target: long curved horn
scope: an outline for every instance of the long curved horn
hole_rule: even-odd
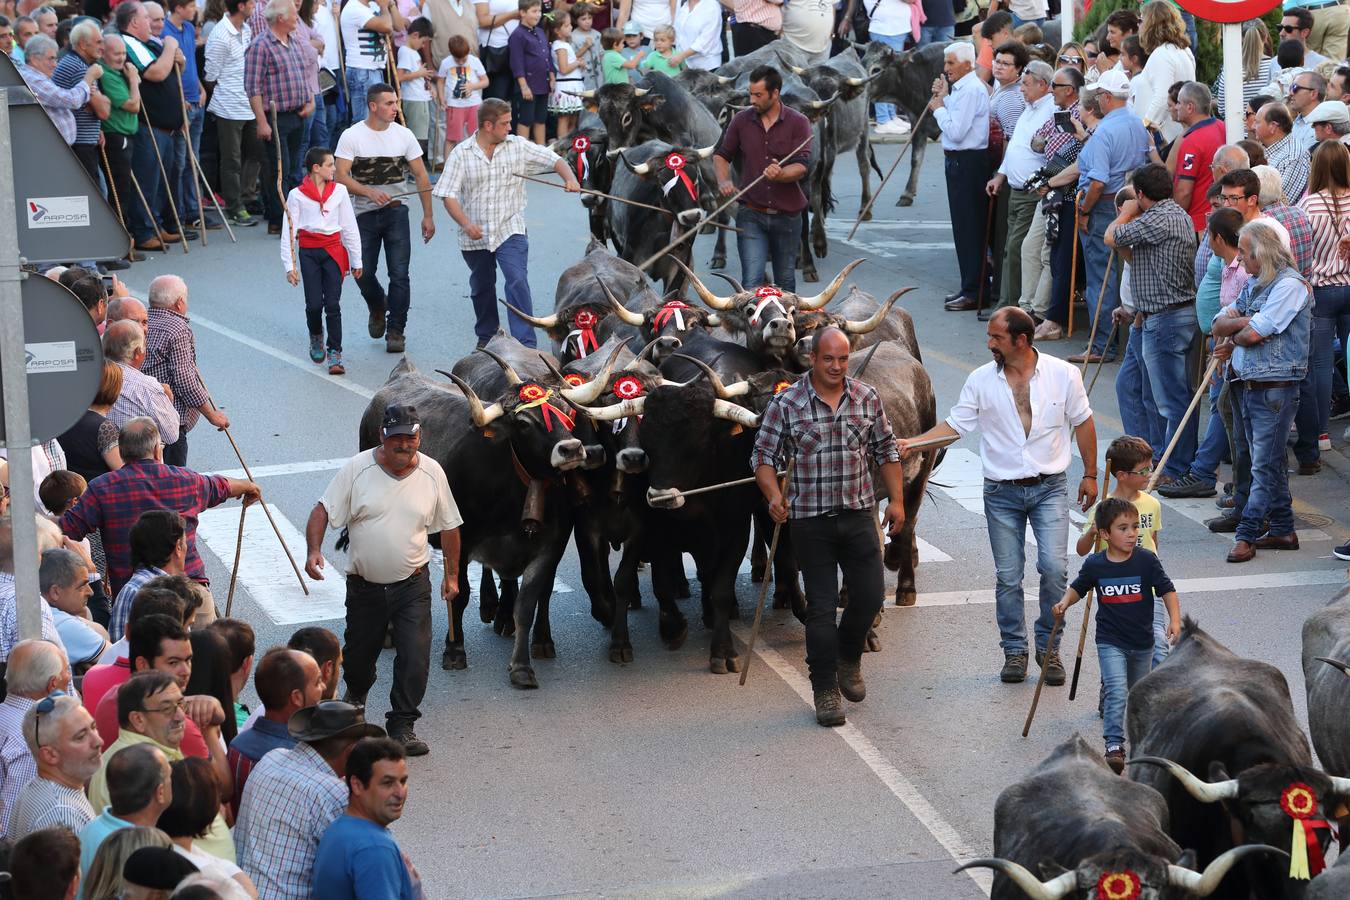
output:
[[[1289,853],[1268,845],[1250,844],[1233,848],[1216,858],[1200,873],[1175,865],[1167,865],[1169,886],[1180,888],[1202,898],[1214,892],[1227,874],[1241,859],[1247,856],[1268,852],[1288,857]]]
[[[742,293],[746,292],[746,288],[737,280],[731,276],[719,271],[710,273],[715,277],[723,278],[737,293]]]
[[[632,416],[639,416],[643,414],[646,396],[624,400],[618,403],[602,407],[594,407],[578,406],[578,408],[596,421],[613,421]]]
[[[717,82],[722,85],[730,84],[736,82],[736,77],[734,76],[716,75]]]
[[[578,96],[584,99],[595,99],[597,93],[595,89],[588,90],[573,92]]]
[[[476,350],[489,357],[501,368],[507,379],[509,385],[514,387],[523,383],[523,380],[512,366],[505,360],[494,352],[483,347]]]
[[[556,327],[558,318],[556,313],[550,315],[546,317],[536,317],[523,312],[505,301],[498,301],[509,310],[520,318],[534,326],[546,329]]]
[[[1129,760],[1127,764],[1144,764],[1157,766],[1165,769],[1171,773],[1195,799],[1205,803],[1234,799],[1238,796],[1239,785],[1235,779],[1212,783],[1203,781],[1178,763],[1160,757],[1144,756]]]
[[[672,255],[670,258],[684,273],[705,305],[720,311],[731,310],[734,306],[733,297],[722,297],[711,292],[695,274],[685,264]]]
[[[957,868],[953,874],[972,868],[991,868],[1003,874],[1033,900],[1061,900],[1075,890],[1077,883],[1076,871],[1070,870],[1049,881],[1043,882],[1020,864],[999,858],[987,858],[970,861]]]
[[[500,403],[494,403],[486,408],[474,391],[463,379],[458,376],[437,368],[437,372],[449,378],[461,391],[469,405],[472,419],[476,427],[483,428],[504,414],[504,409]]]
[[[708,159],[714,152],[717,145],[713,144],[703,148],[695,148],[692,153],[700,159]]]
[[[864,334],[876,329],[889,313],[894,304],[905,294],[917,288],[908,287],[896,292],[867,319],[863,320],[845,320],[843,330],[850,334]]]
[[[743,407],[724,399],[714,399],[713,412],[715,417],[731,421],[748,428],[759,428],[760,416]]]
[[[634,96],[640,98],[650,93],[650,89],[634,88]]]
[[[801,76],[805,75],[807,71],[806,69],[795,65],[787,59],[783,57],[782,53],[776,50],[775,54],[783,65],[796,75]]]
[[[831,282],[825,289],[815,296],[799,296],[797,306],[798,310],[814,310],[823,307],[831,300],[842,285],[845,278],[852,270],[866,260],[859,258],[848,264]]]
[[[628,147],[621,147],[607,150],[605,155],[608,159],[612,159],[618,156],[625,151]]]
[[[1317,660],[1325,663],[1339,670],[1350,678],[1350,663],[1327,657],[1316,657]]]
[[[824,109],[831,105],[839,96],[839,92],[837,90],[831,97],[825,100],[820,100],[810,101],[808,105],[813,109]]]
[[[610,305],[614,314],[627,324],[640,327],[644,322],[643,316],[626,308],[622,304],[600,277],[596,275],[596,280]]]
[[[621,150],[618,155],[620,159],[629,170],[635,174],[640,176],[644,176],[650,173],[650,164],[646,161],[635,166],[629,161]]]
[[[849,77],[845,79],[850,86],[859,87],[867,84],[879,77],[883,73],[879,71],[862,78],[854,77]]]
[[[716,397],[723,399],[730,399],[748,394],[750,389],[749,381],[739,381],[728,387],[713,369],[701,360],[681,353],[675,353],[671,355],[691,362],[701,369],[713,387]]]
[[[1332,783],[1332,791],[1343,798],[1350,799],[1350,778],[1338,776],[1333,776],[1327,775]]]
[[[601,370],[597,375],[585,383],[576,387],[562,389],[559,393],[570,402],[579,406],[591,403],[601,396],[611,374],[618,357],[625,347],[624,342],[619,342],[611,353]]]
[[[565,380],[565,377],[551,358],[539,351],[537,355],[540,360],[554,377],[561,381]]]
[[[624,368],[625,371],[637,369],[639,364],[652,350],[661,339],[658,337],[647,343]]]

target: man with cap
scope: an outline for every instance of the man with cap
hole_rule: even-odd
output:
[[[306,571],[313,579],[322,579],[325,561],[320,548],[325,529],[345,527],[349,538],[344,647],[346,699],[363,706],[376,677],[375,667],[387,630],[392,630],[396,653],[387,722],[389,736],[403,743],[409,757],[427,754],[430,748],[412,730],[427,685],[431,632],[428,535],[437,533],[445,562],[441,593],[449,609],[458,593],[461,518],[440,464],[420,452],[421,424],[414,406],[397,404],[387,407],[382,418],[381,444],[352,458],[341,468],[312,512],[306,528],[307,550]]]
[[[346,809],[349,794],[344,781],[349,753],[361,738],[385,736],[382,728],[366,722],[362,707],[340,701],[324,701],[296,712],[287,726],[298,743],[294,748],[271,750],[253,769],[244,792],[235,827],[239,865],[255,884],[260,898],[310,898],[313,892],[313,868],[320,840],[327,829]]]
[[[1306,120],[1313,130],[1314,136],[1317,142],[1328,141],[1339,141],[1350,145],[1350,108],[1342,100],[1327,100],[1322,102],[1308,115]]]

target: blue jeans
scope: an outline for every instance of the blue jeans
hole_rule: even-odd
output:
[[[304,120],[300,145],[300,151],[297,155],[297,164],[292,174],[292,181],[298,185],[303,179],[305,174],[304,158],[310,148],[323,147],[331,150],[335,149],[329,144],[329,134],[326,111],[322,93],[314,95],[315,111],[309,118]]]
[[[945,26],[921,26],[920,31],[920,46],[945,41],[952,41],[954,38],[954,25],[949,25]]]
[[[1014,12],[1010,11],[1013,27],[1016,28],[1029,23],[1037,26],[1042,27],[1046,21],[1045,17],[1030,19],[1023,19]]]
[[[1166,422],[1165,447],[1178,431],[1192,396],[1187,368],[1188,353],[1198,329],[1194,304],[1188,303],[1145,317],[1143,325],[1143,358],[1159,413]],[[1164,470],[1165,474],[1177,479],[1187,472],[1194,457],[1198,433],[1198,419],[1192,415],[1185,425]]]
[[[1116,392],[1124,433],[1145,439],[1153,449],[1153,458],[1156,463],[1164,449],[1165,423],[1156,406],[1150,381],[1144,368],[1143,353],[1143,329],[1130,325],[1126,352],[1116,379]]]
[[[1295,453],[1300,462],[1310,462],[1320,457],[1315,441],[1319,435],[1329,431],[1330,409],[1334,371],[1334,345],[1337,338],[1344,344],[1350,331],[1350,286],[1314,287],[1314,305],[1311,329],[1311,341],[1308,370],[1300,388],[1300,406],[1296,419],[1298,426],[1299,440],[1295,446]]]
[[[1001,636],[1000,644],[1005,654],[1026,653],[1025,606],[1022,584],[1024,571],[1026,525],[1030,523],[1037,545],[1037,570],[1040,577],[1039,594],[1040,613],[1034,624],[1036,648],[1041,651],[1047,645],[1053,622],[1051,609],[1063,596],[1067,582],[1067,542],[1069,522],[1066,477],[1061,473],[1046,478],[1041,484],[1026,487],[985,479],[983,498],[988,531],[996,568],[996,617]]]
[[[200,213],[197,202],[196,172],[187,153],[187,143],[180,131],[174,138],[174,148],[175,164],[180,172],[176,197],[180,213],[184,222],[196,221]],[[193,155],[199,156],[199,151],[205,111],[203,107],[190,105],[186,109],[187,122]],[[204,196],[204,202],[208,202]]]
[[[282,201],[275,188],[275,175],[278,171],[278,143],[280,143],[281,163],[281,172],[285,174],[282,190],[286,194],[300,182],[291,176],[297,167],[301,152],[301,141],[305,121],[295,112],[279,112],[276,117],[273,136],[268,140],[263,142],[266,156],[266,167],[261,180],[265,217],[270,225],[282,225],[284,216]]]
[[[1135,650],[1122,648],[1108,643],[1097,642],[1100,670],[1105,694],[1103,714],[1103,735],[1106,746],[1125,746],[1124,721],[1127,697],[1130,687],[1150,672],[1153,659],[1153,648]]]
[[[1222,380],[1215,380],[1210,384],[1208,393],[1210,414],[1206,432],[1197,449],[1189,473],[1202,480],[1209,482],[1217,482],[1217,470],[1224,454],[1228,449],[1228,435],[1218,408],[1218,400],[1222,386]]]
[[[532,315],[532,300],[528,279],[528,240],[525,234],[514,234],[494,250],[462,250],[462,255],[470,269],[470,290],[476,318],[474,329],[478,344],[485,344],[497,331],[500,325],[496,293],[496,269],[500,266],[505,282],[506,301],[520,311]],[[526,347],[536,347],[536,336],[532,326],[514,314],[508,314],[510,333]]]
[[[1119,305],[1119,277],[1123,262],[1118,258],[1112,259],[1112,251],[1104,242],[1105,230],[1116,217],[1115,201],[1104,195],[1094,206],[1088,217],[1088,232],[1081,235],[1082,255],[1086,278],[1085,295],[1089,310],[1095,311],[1104,280],[1107,284],[1096,329],[1092,337],[1091,352],[1099,355],[1105,352],[1109,358],[1114,358],[1114,348],[1105,347],[1110,330],[1111,314]],[[1061,227],[1072,228],[1072,219],[1066,222],[1062,218]],[[1110,272],[1106,271],[1110,259]]]
[[[870,32],[871,40],[881,43],[899,52],[903,51],[910,35],[888,35]],[[885,123],[896,117],[896,104],[887,102],[875,102],[876,119],[878,126]]]
[[[410,302],[409,264],[411,245],[408,206],[403,203],[395,203],[356,216],[362,247],[362,276],[356,282],[371,312],[386,312],[386,329],[401,333],[405,331]],[[382,245],[385,252],[385,261],[389,282],[387,294],[376,275]]]
[[[1254,390],[1243,387],[1236,398],[1242,405],[1242,418],[1251,456],[1251,485],[1234,540],[1252,543],[1264,533],[1263,522],[1269,521],[1269,534],[1278,537],[1294,533],[1294,520],[1286,464],[1286,447],[1289,430],[1299,405],[1299,387],[1295,386]]]
[[[132,166],[132,173],[144,196],[145,204],[138,195],[123,207],[130,207],[133,236],[138,243],[156,237],[156,222],[168,233],[177,230],[171,224],[167,224],[160,210],[167,195],[155,150],[156,145],[168,171],[170,183],[174,183],[174,169],[173,138],[175,133],[142,125],[134,139]],[[147,213],[147,203],[151,212]]]
[[[371,86],[384,82],[386,75],[383,69],[367,69],[348,67],[346,71],[346,75],[351,111],[350,119],[352,124],[362,121],[366,118],[368,111],[368,105],[366,99],[366,92]]]
[[[1167,626],[1168,618],[1164,602],[1159,598],[1154,599],[1154,616],[1153,625],[1154,645],[1152,653],[1152,666],[1156,668],[1166,659],[1170,652],[1171,647],[1167,634]]]
[[[748,290],[766,284],[767,265],[772,262],[774,285],[785,291],[795,291],[795,269],[800,249],[801,229],[801,215],[784,213],[768,215],[742,205],[736,217],[737,226],[743,230],[737,237],[737,245],[741,263],[742,283]]]
[[[1190,43],[1190,47],[1194,48],[1198,46],[1197,28],[1193,14],[1183,9],[1178,9],[1183,20]]]

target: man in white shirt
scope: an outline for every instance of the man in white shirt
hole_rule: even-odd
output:
[[[1071,460],[1070,431],[1086,468],[1074,494],[1084,511],[1096,500],[1096,435],[1092,414],[1078,368],[1033,348],[1034,319],[1020,307],[998,309],[987,324],[988,346],[994,359],[970,374],[948,418],[922,435],[897,441],[903,456],[911,452],[907,445],[932,438],[965,436],[979,430],[984,477],[984,508],[996,569],[996,616],[1006,661],[999,675],[1004,683],[1024,681],[1028,663],[1023,587],[1026,528],[1030,524],[1037,547],[1040,614],[1035,623],[1036,654],[1048,685],[1062,685],[1066,679],[1057,648],[1048,646],[1053,623],[1052,607],[1063,594],[1067,583],[1068,495],[1067,471]]]
[[[834,25],[834,8],[831,0],[795,0],[782,6],[782,38],[805,54],[809,65],[824,63],[829,56]]]
[[[528,243],[523,213],[525,204],[524,179],[515,177],[554,169],[564,180],[566,191],[576,192],[581,189],[565,160],[548,149],[511,134],[511,107],[505,100],[485,99],[477,112],[478,129],[472,138],[457,145],[447,159],[445,169],[434,190],[460,228],[459,248],[470,269],[470,289],[476,317],[475,330],[478,347],[483,347],[499,328],[495,286],[497,266],[503,271],[507,303],[527,315],[533,313],[527,273]],[[528,347],[537,346],[533,327],[514,314],[509,314],[510,333]]]
[[[248,19],[254,10],[255,0],[225,0],[226,14],[212,30],[205,47],[205,80],[215,84],[207,110],[216,117],[219,148],[221,194],[226,204],[225,213],[231,223],[242,226],[255,226],[258,222],[245,208],[243,187],[257,184],[260,165],[255,117],[244,88],[245,51],[253,38]]]
[[[353,126],[368,116],[367,93],[369,89],[385,81],[390,36],[396,31],[402,31],[406,24],[397,4],[391,0],[350,0],[342,8],[339,19],[342,46],[345,52],[346,79]]]
[[[1049,88],[1054,75],[1050,65],[1036,59],[1025,67],[1021,79],[1021,89],[1026,105],[1018,119],[999,169],[987,184],[986,190],[990,197],[996,197],[1005,181],[1011,189],[1008,204],[1007,235],[1002,272],[999,306],[1019,305],[1021,297],[1021,270],[1022,246],[1040,199],[1040,192],[1025,189],[1027,182],[1045,163],[1045,154],[1032,148],[1032,137],[1053,115],[1055,104]]]

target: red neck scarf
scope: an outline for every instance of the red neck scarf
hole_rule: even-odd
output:
[[[330,234],[302,230],[298,231],[297,236],[300,248],[315,248],[325,250],[338,266],[342,277],[346,277],[350,269],[350,261],[348,253],[342,242],[341,230]],[[311,177],[305,177],[297,188],[301,194],[317,203],[322,214],[328,215],[324,205],[331,197],[335,190],[336,182],[328,181],[320,193]]]

